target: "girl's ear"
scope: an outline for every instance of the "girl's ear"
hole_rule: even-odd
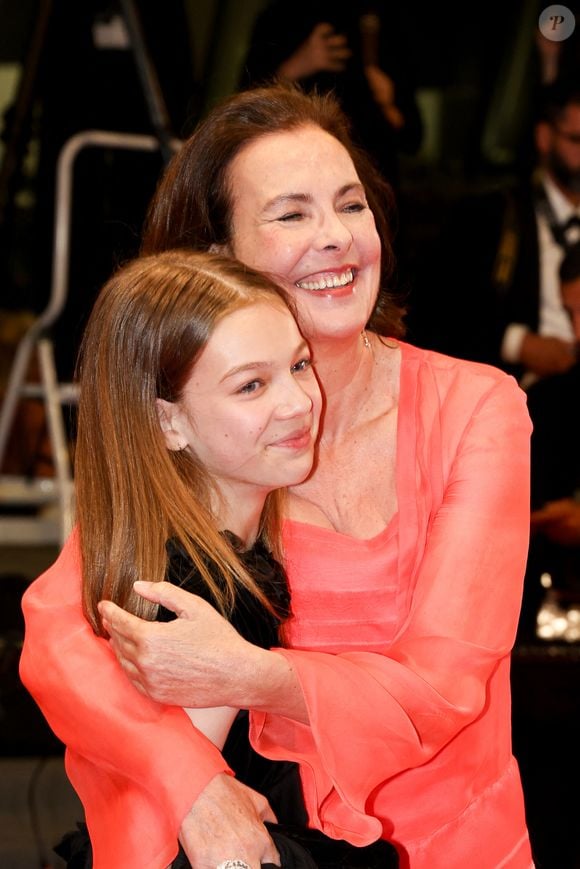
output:
[[[182,413],[180,408],[175,403],[167,401],[163,399],[156,398],[156,408],[160,426],[165,442],[167,449],[171,451],[182,451],[188,444],[187,438],[182,429]]]

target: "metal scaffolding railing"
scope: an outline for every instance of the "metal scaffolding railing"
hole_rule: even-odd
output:
[[[55,479],[0,476],[0,544],[62,544],[70,532],[74,519],[74,489],[63,407],[78,402],[78,387],[73,383],[58,383],[54,358],[54,346],[49,332],[65,308],[69,291],[68,283],[71,237],[73,178],[75,162],[80,152],[88,148],[99,148],[146,152],[161,150],[166,146],[156,136],[93,130],[86,130],[72,136],[61,149],[57,164],[51,291],[47,306],[26,332],[18,345],[10,372],[0,414],[0,469],[3,464],[10,435],[14,425],[19,402],[26,397],[44,401]],[[33,383],[28,380],[30,365],[36,354],[40,376],[39,382]],[[38,515],[20,516],[23,506],[38,507]],[[46,511],[49,506],[56,506],[56,518],[47,518]],[[175,139],[170,142],[174,152],[179,149],[182,141]],[[9,515],[12,506],[16,515]]]

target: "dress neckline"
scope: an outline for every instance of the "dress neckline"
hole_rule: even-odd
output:
[[[397,510],[393,515],[384,528],[380,530],[377,534],[369,538],[359,538],[332,528],[307,522],[300,520],[288,518],[283,520],[283,526],[285,530],[294,531],[306,533],[310,537],[319,537],[323,538],[333,537],[335,541],[346,542],[350,545],[357,546],[364,548],[373,548],[384,544],[398,531],[398,520],[399,514]]]

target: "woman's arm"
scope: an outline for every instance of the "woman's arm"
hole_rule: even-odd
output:
[[[504,377],[484,397],[467,426],[453,462],[444,497],[431,526],[414,591],[412,610],[404,631],[388,653],[388,667],[400,667],[405,656],[402,650],[427,644],[427,651],[441,639],[449,639],[454,645],[477,644],[486,663],[484,669],[512,647],[517,622],[529,532],[529,422],[524,397],[511,378]],[[206,602],[168,584],[137,582],[134,587],[140,594],[177,612],[179,619],[166,625],[148,624],[106,601],[98,605],[118,656],[136,688],[162,702],[190,705],[229,704],[282,716],[306,723],[309,717],[293,662],[304,658],[318,660],[318,653],[287,650],[265,651],[247,642]],[[327,664],[359,656],[355,653],[329,656],[320,653]],[[386,657],[370,654],[370,662],[379,662]],[[439,691],[436,672],[429,683]],[[445,687],[453,693],[454,683]],[[463,696],[464,686],[456,686]]]
[[[229,844],[224,831],[238,829],[231,843],[232,847],[247,834],[265,854],[271,853],[271,840],[260,820],[275,820],[262,799],[226,774],[228,767],[217,748],[191,724],[182,709],[161,706],[136,691],[126,679],[106,641],[95,636],[82,614],[80,568],[77,534],[73,533],[55,564],[27,590],[23,598],[26,632],[20,667],[22,681],[36,700],[52,729],[67,747],[66,770],[84,805],[94,849],[95,869],[106,869],[121,862],[129,869],[166,865],[176,856],[178,834],[190,844],[197,841],[195,855],[199,862],[204,848],[211,854]],[[222,808],[222,817],[216,821],[215,801],[225,788],[229,798]],[[132,829],[140,845],[127,831],[127,817],[132,817]],[[204,830],[202,847],[199,830]]]
[[[416,574],[402,579],[414,587],[410,612],[394,644],[382,654],[365,652],[340,654],[287,650],[265,653],[240,644],[228,650],[229,661],[236,660],[236,670],[228,675],[226,660],[219,661],[225,627],[215,622],[198,648],[196,634],[203,616],[193,632],[186,618],[173,623],[180,632],[181,662],[179,676],[172,678],[162,664],[165,636],[152,636],[153,626],[139,626],[136,643],[124,638],[123,654],[138,662],[125,663],[131,676],[167,702],[185,702],[199,690],[205,692],[204,702],[228,702],[228,694],[240,706],[262,711],[252,715],[254,745],[271,756],[301,760],[320,774],[321,789],[336,786],[349,804],[364,807],[366,797],[383,782],[401,772],[428,762],[454,737],[481,714],[485,706],[489,680],[513,645],[519,612],[529,531],[529,421],[523,396],[511,378],[498,377],[467,413],[458,404],[433,465],[448,462],[444,495],[432,519],[425,545],[418,544]],[[343,749],[344,733],[353,735],[346,762]],[[219,685],[223,674],[225,682],[214,697],[211,686]]]
[[[283,757],[301,761],[312,821],[329,831],[334,826],[372,836],[372,801],[388,782],[390,796],[428,783],[448,781],[449,794],[437,790],[438,798],[448,800],[495,781],[510,760],[509,654],[514,642],[519,614],[529,535],[529,421],[524,396],[512,379],[502,377],[470,408],[465,392],[465,405],[450,400],[434,418],[443,418],[430,463],[428,451],[418,451],[419,480],[414,498],[426,498],[426,532],[419,523],[411,529],[422,540],[415,549],[416,566],[399,580],[410,598],[410,609],[393,642],[382,654],[355,651],[337,655],[280,649],[297,674],[310,716],[308,729],[277,714],[252,714],[251,738],[255,747],[272,758]],[[442,496],[436,496],[438,475],[442,483]],[[348,751],[341,750],[348,733]]]
[[[98,604],[104,627],[111,636],[111,643],[123,669],[138,690],[162,703],[169,697],[171,703],[200,709],[206,707],[232,705],[236,707],[276,712],[304,723],[308,722],[308,714],[298,680],[290,663],[282,656],[249,643],[204,599],[169,583],[152,583],[140,581],[134,584],[136,591],[151,600],[174,611],[179,619],[166,623],[146,622],[108,601]]]

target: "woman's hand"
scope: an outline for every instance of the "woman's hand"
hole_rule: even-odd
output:
[[[213,778],[203,790],[186,816],[180,829],[179,839],[193,869],[213,869],[225,860],[243,860],[253,869],[260,869],[260,863],[273,863],[278,866],[280,862],[276,848],[262,821],[277,821],[265,797],[242,784],[226,773],[221,773]]]
[[[192,708],[223,706],[244,708],[245,695],[243,677],[251,674],[263,650],[244,640],[226,620],[206,601],[169,583],[136,582],[134,589],[145,597],[174,611],[179,618],[169,623],[146,622],[108,601],[100,602],[99,607],[104,626],[111,638],[111,644],[123,668],[135,686],[158,702]]]
[[[133,586],[139,594],[174,611],[179,618],[168,623],[148,622],[128,613],[109,601],[100,602],[99,609],[105,630],[109,633],[112,647],[128,677],[139,690],[158,702],[190,708],[225,706],[278,713],[307,724],[308,718],[303,693],[291,665],[285,657],[247,642],[213,607],[201,598],[167,582],[153,583],[138,581]]]

